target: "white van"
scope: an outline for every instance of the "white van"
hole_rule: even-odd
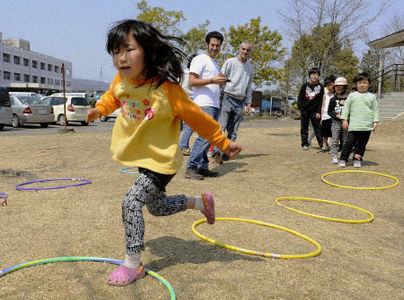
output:
[[[20,96],[24,96],[35,97],[40,98],[40,95],[36,93],[32,92],[9,92],[10,95]]]
[[[45,97],[41,99],[45,103],[53,106],[54,114],[54,121],[58,123],[63,126],[71,122],[80,122],[84,126],[89,125],[86,121],[87,110],[91,108],[85,93],[65,93],[66,101],[66,117],[64,110],[64,102],[63,93],[56,93],[49,96]]]
[[[72,93],[68,92],[70,93],[65,93],[65,96],[68,97],[82,97],[86,98],[89,103],[90,97],[90,95],[86,93]],[[60,93],[56,93],[49,95],[52,96],[59,97],[63,97],[63,92],[58,92]]]
[[[4,87],[0,87],[0,130],[2,130],[5,124],[6,125],[11,125],[12,121],[12,112],[11,103],[9,95],[8,89]]]

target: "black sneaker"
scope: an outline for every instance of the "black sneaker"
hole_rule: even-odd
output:
[[[217,177],[219,173],[218,172],[210,171],[209,169],[199,168],[198,171],[199,174],[205,177]]]
[[[185,174],[185,178],[193,179],[198,180],[203,180],[204,178],[204,176],[198,173],[197,167],[189,167],[191,168],[187,168]]]

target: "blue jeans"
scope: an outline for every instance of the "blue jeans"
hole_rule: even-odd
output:
[[[193,146],[192,151],[187,163],[187,168],[195,167],[203,169],[208,169],[209,161],[207,154],[210,145],[209,140],[203,139],[199,134]],[[219,112],[219,108],[210,106],[206,107],[201,107],[202,110],[216,120],[218,119]]]
[[[183,128],[183,132],[180,140],[180,144],[179,144],[181,148],[189,148],[189,141],[191,136],[193,132],[192,128],[188,125],[185,123],[184,122]]]
[[[227,130],[227,136],[231,141],[235,141],[237,137],[237,132],[239,128],[240,123],[242,119],[244,101],[234,98],[224,92],[222,103],[219,120],[220,125],[221,124],[223,132]],[[216,146],[212,154],[222,154],[220,150]]]

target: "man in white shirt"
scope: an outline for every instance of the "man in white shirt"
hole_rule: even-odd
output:
[[[194,94],[193,101],[200,106],[202,110],[217,120],[220,112],[220,89],[227,79],[224,75],[220,73],[220,68],[214,59],[220,51],[220,48],[223,41],[223,36],[220,32],[214,31],[208,33],[205,39],[207,50],[205,53],[197,56],[193,59],[190,67],[189,80],[189,84],[192,88]],[[208,169],[209,161],[207,154],[210,146],[209,141],[198,136],[194,144],[191,154],[187,163],[187,167],[185,175],[186,178],[202,180],[206,177],[214,177],[218,175],[218,172],[213,172]]]

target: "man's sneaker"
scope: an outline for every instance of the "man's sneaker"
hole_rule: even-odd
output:
[[[330,150],[328,146],[324,146],[321,148],[321,152],[326,152],[330,151]]]
[[[206,193],[202,194],[202,199],[205,209],[202,211],[201,211],[205,216],[207,219],[207,223],[212,224],[214,224],[215,220],[215,213],[213,196],[212,196],[211,192],[204,192]]]
[[[346,167],[346,163],[345,160],[340,160],[339,163],[339,167]]]
[[[360,168],[362,166],[361,161],[362,160],[354,160],[353,162],[353,166],[357,168]]]
[[[183,156],[190,156],[191,154],[191,150],[188,148],[181,148],[181,152]]]
[[[193,179],[198,180],[203,180],[204,178],[204,176],[198,173],[197,167],[194,166],[194,167],[187,168],[185,174],[185,178]]]
[[[309,146],[307,145],[305,145],[301,147],[303,148],[301,149],[305,150],[309,150]]]
[[[213,155],[213,157],[212,157],[214,162],[218,165],[219,165],[223,164],[223,160],[220,154],[221,153],[215,153],[217,154]]]
[[[217,177],[219,173],[218,172],[210,171],[209,169],[199,168],[197,171],[201,176],[206,177]]]
[[[338,162],[338,158],[337,157],[333,157],[331,160],[331,161],[333,164],[337,164]]]

